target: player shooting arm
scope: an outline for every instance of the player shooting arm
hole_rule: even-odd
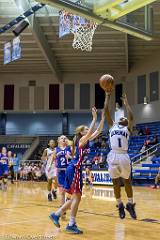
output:
[[[89,139],[90,141],[95,139],[102,131],[104,126],[105,117],[105,113],[103,109],[101,117],[101,121],[100,121],[99,125],[94,133],[93,133]]]
[[[93,116],[92,121],[91,123],[88,131],[87,134],[80,139],[79,146],[82,146],[86,144],[86,143],[89,139],[93,133],[94,129],[97,119],[97,110],[94,106],[92,109],[92,118]]]
[[[128,128],[131,133],[132,131],[133,125],[133,121],[134,117],[133,119],[133,113],[129,104],[128,101],[126,94],[123,94],[122,99],[127,112],[128,120]]]
[[[109,109],[109,105],[110,97],[111,93],[105,92],[106,95],[104,105],[104,113],[106,117],[109,128],[111,128],[113,125],[113,121],[111,117]]]

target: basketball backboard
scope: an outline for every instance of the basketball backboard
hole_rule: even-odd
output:
[[[53,7],[73,13],[75,15],[80,16],[87,19],[87,20],[91,20],[95,22],[99,25],[102,25],[137,37],[149,41],[153,39],[152,34],[152,25],[153,21],[152,16],[152,8],[146,7],[157,0],[99,0],[79,0],[81,1],[73,0],[36,0]],[[139,9],[145,6],[144,17],[144,21],[145,23],[143,28],[141,23],[137,22],[138,23],[135,27],[133,23],[128,21],[128,15],[134,11]],[[123,16],[123,21],[121,20]]]
[[[116,20],[125,15],[130,13],[147,5],[151,3],[155,2],[155,0],[115,0],[83,0],[79,1],[75,0],[71,0],[71,2],[78,3],[76,4],[84,6],[90,10],[95,14],[109,20]]]

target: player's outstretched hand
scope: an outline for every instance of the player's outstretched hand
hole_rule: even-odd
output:
[[[127,96],[125,93],[121,96],[123,97],[121,98],[125,106],[126,105],[128,104]]]
[[[97,111],[96,107],[92,107],[92,113],[93,119],[97,119]]]
[[[105,91],[106,96],[110,96],[112,92],[112,90],[110,91]]]

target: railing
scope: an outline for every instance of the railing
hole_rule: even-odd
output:
[[[21,164],[26,163],[39,163],[37,162],[42,163],[46,162],[43,160],[38,160],[40,159],[37,160],[33,159],[35,160],[31,159],[33,160],[27,160],[23,159],[21,162]]]
[[[131,158],[131,159],[133,165],[137,164],[146,159],[154,153],[155,153],[160,146],[160,143],[157,144],[153,146],[141,153]]]

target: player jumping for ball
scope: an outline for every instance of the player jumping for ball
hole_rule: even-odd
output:
[[[67,232],[77,234],[82,234],[83,232],[77,226],[76,222],[76,218],[79,206],[81,199],[83,182],[82,179],[82,166],[83,156],[86,149],[88,149],[89,145],[89,141],[95,139],[101,132],[103,128],[104,122],[104,112],[103,110],[102,115],[100,123],[97,129],[94,131],[95,126],[97,119],[97,110],[94,108],[92,108],[92,116],[93,118],[89,128],[87,126],[83,125],[80,126],[76,128],[76,134],[74,139],[75,147],[75,151],[74,156],[70,163],[69,164],[66,169],[64,186],[64,190],[68,193],[72,195],[71,199],[62,205],[57,211],[57,212],[50,214],[50,218],[56,226],[60,228],[60,224],[59,221],[61,216],[69,209],[71,209],[70,219],[66,229]]]
[[[117,206],[119,211],[119,215],[121,219],[125,219],[125,208],[123,203],[121,199],[121,190],[120,183],[119,179],[120,177],[124,179],[125,192],[126,192],[128,198],[128,202],[126,205],[126,209],[130,214],[133,219],[137,218],[135,210],[135,204],[133,201],[133,191],[130,177],[131,173],[131,164],[129,156],[127,152],[128,152],[128,144],[131,131],[132,133],[133,118],[133,114],[128,102],[126,94],[123,95],[122,99],[127,112],[128,118],[122,117],[119,119],[118,123],[114,123],[111,117],[109,110],[109,103],[111,92],[106,91],[105,109],[107,121],[109,126],[109,137],[111,150],[109,154],[108,155],[107,159],[109,167],[109,173],[112,179],[115,197],[117,201]]]

